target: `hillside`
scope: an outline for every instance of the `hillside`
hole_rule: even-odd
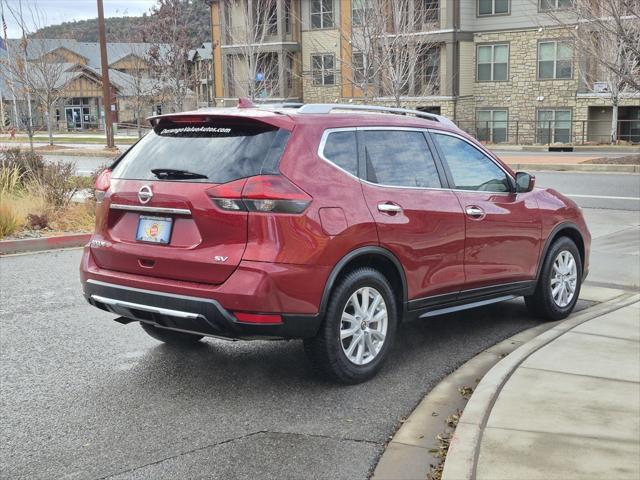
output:
[[[97,19],[66,22],[41,28],[33,35],[42,38],[67,38],[85,42],[98,42],[98,26]],[[153,20],[154,14],[146,14],[140,17],[113,17],[105,19],[107,41],[114,42],[139,41],[145,41],[145,38],[131,38],[131,32],[141,32],[143,26],[147,25]],[[190,6],[190,11],[184,11],[185,21],[189,26],[189,35],[192,39],[194,45],[211,39],[210,17],[209,8],[203,0],[196,0]]]

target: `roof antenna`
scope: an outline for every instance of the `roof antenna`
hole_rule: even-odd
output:
[[[239,99],[237,107],[238,108],[255,108],[256,106],[249,98],[243,97]]]

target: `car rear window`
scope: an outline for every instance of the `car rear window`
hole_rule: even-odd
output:
[[[225,183],[238,179],[261,174],[277,174],[279,162],[289,137],[289,131],[264,124],[231,123],[217,124],[178,124],[165,122],[157,126],[127,152],[116,164],[112,177],[122,179],[153,180],[166,180],[213,183]],[[175,174],[158,176],[153,170],[174,172]],[[175,173],[186,172],[191,175],[176,175]]]

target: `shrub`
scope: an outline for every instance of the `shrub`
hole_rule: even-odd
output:
[[[48,228],[50,223],[50,217],[49,212],[45,211],[41,213],[31,213],[27,215],[26,220],[26,227],[30,229],[37,230]]]
[[[58,162],[51,164],[47,164],[38,175],[33,178],[31,188],[35,190],[46,199],[49,204],[55,209],[63,209],[67,207],[73,196],[77,192],[77,187],[74,178],[75,168],[75,164],[62,162]]]
[[[17,168],[19,171],[22,178],[27,180],[40,174],[46,165],[42,156],[34,152],[27,151],[23,151],[19,148],[10,148],[2,151],[2,168]]]
[[[10,235],[16,232],[20,227],[20,222],[18,217],[16,213],[12,208],[10,204],[6,202],[0,202],[0,238]]]

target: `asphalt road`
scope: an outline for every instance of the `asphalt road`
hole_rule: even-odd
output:
[[[1,357],[0,468],[2,478],[50,479],[55,478],[104,479],[247,478],[296,478],[367,479],[387,441],[400,422],[438,381],[471,357],[507,337],[536,325],[520,300],[402,325],[388,362],[380,375],[368,383],[350,387],[333,385],[314,376],[305,357],[300,342],[229,342],[209,339],[193,350],[174,349],[151,340],[136,324],[124,326],[111,321],[114,316],[89,306],[81,296],[78,275],[79,249],[0,258],[0,353]]]
[[[536,186],[551,187],[566,195],[584,208],[596,208],[618,210],[640,211],[640,174],[587,173],[567,172],[532,172],[536,177]]]

